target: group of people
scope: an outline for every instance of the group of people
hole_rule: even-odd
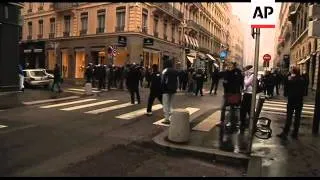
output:
[[[308,89],[308,81],[305,74],[301,74],[299,68],[292,66],[288,74],[281,76],[281,74],[277,72],[266,72],[266,75],[256,82],[254,82],[254,77],[253,66],[250,65],[245,67],[242,72],[236,65],[236,63],[229,63],[225,71],[220,72],[223,79],[224,93],[224,99],[221,114],[221,125],[224,125],[225,121],[225,116],[226,106],[240,106],[240,133],[243,133],[249,124],[248,117],[250,115],[252,95],[254,83],[257,83],[257,93],[260,89],[272,98],[275,87],[278,95],[281,83],[284,87],[284,96],[288,98],[287,107],[287,117],[285,127],[282,133],[277,136],[283,139],[286,139],[288,135],[292,121],[293,113],[295,113],[294,129],[291,136],[296,139],[298,135],[303,104],[303,97],[307,95]],[[231,126],[234,127],[236,122],[231,122]]]

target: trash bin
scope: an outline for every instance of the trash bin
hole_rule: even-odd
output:
[[[190,116],[188,111],[184,109],[178,109],[174,110],[172,115],[171,117],[171,121],[169,129],[168,140],[174,142],[181,143],[188,142],[190,137],[190,122],[189,120]]]
[[[86,83],[85,86],[85,94],[88,95],[92,95],[92,84],[90,83]]]

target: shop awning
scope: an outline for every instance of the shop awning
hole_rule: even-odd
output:
[[[210,55],[211,54],[206,54],[209,59],[213,61],[218,61]]]
[[[190,44],[188,36],[185,34],[185,39],[186,45]]]
[[[198,52],[197,55],[198,55],[200,59],[206,59],[206,58],[205,54],[204,54],[200,52]]]
[[[195,40],[196,48],[199,48],[198,40],[197,39],[193,39]]]
[[[195,58],[190,56],[187,56],[187,59],[192,63],[193,63]]]
[[[298,65],[306,63],[309,59],[310,61],[310,56],[308,56],[308,57],[304,59],[297,63]]]

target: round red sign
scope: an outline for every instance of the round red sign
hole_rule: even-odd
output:
[[[271,59],[271,55],[267,54],[266,53],[263,57],[263,60],[266,61],[270,61]]]

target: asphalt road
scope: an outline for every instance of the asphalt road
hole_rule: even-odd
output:
[[[158,147],[151,139],[167,127],[152,124],[162,119],[163,115],[162,109],[154,111],[153,116],[149,117],[144,115],[123,119],[117,116],[136,111],[147,107],[148,90],[141,90],[142,104],[115,109],[97,114],[90,114],[85,112],[130,102],[129,94],[125,91],[119,91],[103,92],[98,95],[62,102],[69,103],[80,100],[93,99],[77,103],[62,106],[42,108],[42,107],[61,103],[48,103],[21,107],[0,111],[0,125],[8,126],[0,129],[0,175],[5,176],[241,176],[244,172],[244,167],[235,167],[193,157],[175,152],[168,152]],[[174,98],[174,108],[185,108],[190,107],[199,109],[190,117],[194,118],[220,106],[222,96],[211,96],[207,94],[202,97],[197,97],[180,94]],[[115,100],[112,102],[105,102],[108,100]],[[160,103],[155,100],[155,104]],[[99,103],[94,105],[91,103]]]

